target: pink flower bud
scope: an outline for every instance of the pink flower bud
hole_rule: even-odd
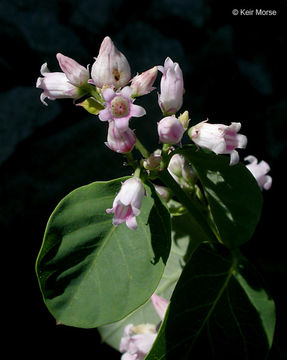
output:
[[[40,72],[45,77],[39,77],[36,83],[36,87],[43,89],[43,91],[40,96],[40,98],[43,104],[48,105],[45,101],[45,98],[52,100],[63,98],[69,98],[76,99],[80,98],[83,94],[82,90],[78,87],[70,83],[65,73],[59,72],[50,72],[47,67],[47,63],[44,63],[41,68]]]
[[[240,123],[233,123],[229,126],[224,125],[220,124],[209,124],[206,120],[194,126],[189,129],[188,134],[191,139],[194,143],[200,147],[206,148],[212,151],[217,154],[230,154],[230,165],[233,165],[239,162],[239,157],[238,152],[234,149],[239,148],[245,148],[247,144],[247,140],[246,136],[238,133],[241,127]]]
[[[70,82],[71,83],[76,86],[80,86],[88,82],[89,78],[89,71],[84,67],[71,58],[65,56],[60,53],[59,52],[56,56],[60,66],[62,70],[66,75],[66,76]]]
[[[151,300],[155,309],[161,320],[163,320],[164,317],[168,307],[169,301],[162,297],[157,295],[155,293],[151,296]]]
[[[132,96],[137,97],[137,96],[141,96],[149,93],[156,88],[152,86],[156,78],[158,70],[156,66],[144,72],[139,75],[136,75],[132,80],[130,85],[133,90]]]
[[[159,139],[161,143],[172,144],[176,144],[180,143],[180,142],[185,131],[185,130],[180,121],[174,116],[170,116],[163,118],[158,124],[158,129]]]
[[[112,213],[114,214],[113,223],[116,226],[124,222],[126,222],[127,227],[131,229],[137,229],[136,215],[137,217],[140,213],[140,209],[143,197],[146,193],[143,184],[139,178],[134,177],[127,180],[123,183],[121,188],[114,200],[112,208],[105,211],[109,214]]]
[[[181,69],[178,63],[174,63],[169,57],[165,60],[164,67],[158,65],[158,70],[163,73],[161,80],[160,86],[161,92],[159,96],[158,101],[160,107],[164,115],[172,115],[176,113],[181,107],[183,102],[184,85],[183,84],[183,77]]]
[[[110,121],[109,124],[108,132],[107,141],[105,144],[112,150],[119,153],[126,153],[130,152],[133,148],[136,142],[136,137],[134,133],[134,131],[129,128],[123,131],[120,131],[115,125],[114,121]]]
[[[95,85],[100,88],[104,86],[111,86],[117,88],[115,89],[125,86],[129,81],[131,77],[131,73],[129,64],[126,58],[114,45],[111,39],[107,35],[104,39],[101,45],[98,56],[92,67],[91,72],[91,76]]]
[[[264,161],[260,161],[259,164],[257,158],[251,155],[248,156],[244,158],[244,160],[249,162],[248,166],[247,164],[246,166],[255,178],[261,190],[262,189],[268,190],[271,188],[272,182],[272,177],[268,175],[266,175],[270,170],[270,166]]]

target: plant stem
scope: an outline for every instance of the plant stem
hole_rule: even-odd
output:
[[[217,242],[217,239],[214,234],[212,230],[208,224],[207,220],[204,215],[200,212],[198,208],[186,194],[169,173],[167,169],[166,169],[159,172],[159,177],[162,182],[174,193],[178,200],[185,207],[196,222],[201,229],[207,236],[208,238]]]
[[[145,147],[139,140],[137,137],[135,146],[137,149],[141,154],[144,158],[148,158],[150,155],[148,151]]]

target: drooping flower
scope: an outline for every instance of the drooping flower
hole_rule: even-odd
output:
[[[144,108],[138,105],[133,104],[134,99],[131,98],[132,90],[128,85],[122,89],[116,92],[110,88],[106,88],[103,92],[103,97],[105,101],[105,109],[99,112],[99,119],[102,121],[114,121],[117,128],[121,131],[123,131],[127,129],[129,125],[129,119],[132,117],[140,117],[146,114],[146,112]]]
[[[158,66],[158,70],[162,72],[162,76],[160,84],[160,92],[158,100],[159,105],[164,115],[172,115],[176,113],[181,107],[183,102],[183,97],[184,89],[183,76],[182,71],[178,63],[174,62],[168,57],[165,61],[164,66]]]
[[[72,84],[67,77],[65,73],[61,72],[50,72],[47,66],[47,63],[44,63],[41,68],[40,71],[43,76],[38,78],[36,83],[36,87],[43,89],[43,91],[40,96],[40,99],[44,105],[49,105],[45,102],[45,98],[52,100],[64,98],[68,98],[77,99],[84,95],[83,90],[79,87]]]
[[[71,58],[63,55],[64,54],[58,53],[56,56],[60,66],[62,70],[66,75],[70,83],[76,86],[81,86],[88,82],[89,78],[89,73],[88,69],[84,67]]]
[[[181,122],[173,115],[174,116],[169,116],[162,119],[158,124],[158,130],[159,140],[161,143],[172,144],[176,144],[180,143],[180,142],[185,131],[185,130]]]
[[[137,97],[137,96],[141,96],[149,93],[156,88],[153,85],[155,80],[158,72],[157,66],[154,67],[140,74],[137,74],[131,81],[131,85],[130,85],[133,90],[132,96]]]
[[[126,58],[115,46],[111,39],[107,35],[104,39],[101,44],[98,56],[92,67],[91,72],[91,76],[95,85],[100,88],[102,88],[105,86],[109,86],[113,87],[117,89],[126,85],[127,85],[131,77],[131,73],[129,64]]]
[[[238,164],[239,158],[239,153],[234,149],[239,148],[245,148],[247,144],[247,137],[244,135],[238,133],[241,127],[241,123],[237,123],[233,122],[228,126],[220,124],[209,124],[206,120],[194,126],[189,129],[188,134],[191,139],[194,143],[200,147],[206,148],[212,151],[217,154],[230,154],[230,165]]]
[[[261,190],[263,189],[268,190],[271,188],[272,182],[272,177],[266,174],[270,171],[270,167],[267,162],[263,161],[263,160],[258,163],[257,157],[250,155],[246,157],[245,156],[244,160],[250,162],[246,166],[255,178]]]
[[[134,177],[127,180],[123,183],[119,192],[116,196],[113,202],[113,206],[111,209],[107,209],[106,212],[109,214],[114,213],[113,224],[116,226],[124,222],[126,222],[127,227],[135,230],[137,227],[136,216],[139,215],[143,197],[146,193],[144,186],[140,179],[136,177]]]
[[[124,329],[124,335],[121,339],[120,346],[120,350],[123,354],[120,360],[143,360],[150,350],[156,338],[157,334],[157,327],[153,324],[142,324],[135,326],[132,324],[128,324]],[[155,294],[153,294],[151,298],[152,303],[155,309],[161,320],[163,320],[166,311],[169,303],[166,299]]]
[[[109,125],[108,132],[107,141],[105,144],[112,150],[119,153],[126,153],[130,152],[133,148],[136,142],[136,137],[134,133],[134,131],[129,128],[123,131],[121,131],[115,126],[115,122],[110,120]]]

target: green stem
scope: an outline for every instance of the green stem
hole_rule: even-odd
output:
[[[169,188],[170,188],[177,198],[188,211],[193,218],[201,229],[207,236],[210,239],[212,239],[217,242],[217,240],[213,232],[208,224],[206,217],[200,212],[198,208],[182,189],[172,177],[169,173],[167,169],[159,172],[159,177],[164,184]]]
[[[139,140],[137,137],[135,146],[137,149],[141,154],[144,158],[148,158],[150,155],[148,151],[145,147]]]

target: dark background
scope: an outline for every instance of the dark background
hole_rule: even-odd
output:
[[[121,357],[106,345],[101,345],[97,330],[87,330],[58,326],[43,304],[34,271],[34,265],[40,246],[48,217],[62,197],[75,188],[97,180],[107,180],[129,173],[122,165],[123,159],[105,146],[107,127],[98,118],[73,105],[71,100],[48,101],[48,108],[41,104],[39,98],[41,91],[34,87],[42,64],[46,61],[51,71],[60,71],[54,54],[60,52],[73,58],[83,65],[92,64],[104,37],[108,34],[129,60],[133,75],[163,62],[168,55],[181,65],[184,75],[186,93],[183,108],[190,110],[192,125],[209,117],[211,122],[228,124],[232,121],[242,122],[242,132],[248,136],[249,143],[246,150],[240,151],[241,158],[251,154],[270,163],[274,186],[268,191],[264,191],[264,206],[262,218],[254,237],[242,250],[261,272],[277,305],[277,323],[274,344],[269,359],[287,359],[286,332],[286,294],[285,211],[286,123],[287,119],[286,80],[286,1],[241,2],[206,0],[147,0],[140,2],[121,0],[100,1],[84,0],[53,0],[47,1],[25,0],[7,0],[0,3],[1,69],[0,94],[0,215],[3,267],[2,278],[3,318],[2,323],[8,337],[15,341],[9,349],[11,355],[17,351],[30,357],[53,356],[64,357],[92,355],[96,359],[103,355]],[[157,146],[156,123],[162,117],[157,104],[157,95],[154,91],[150,96],[139,99],[137,103],[146,107],[149,116],[132,120],[140,139],[153,151]],[[277,16],[232,16],[232,8],[243,9],[276,9]]]

